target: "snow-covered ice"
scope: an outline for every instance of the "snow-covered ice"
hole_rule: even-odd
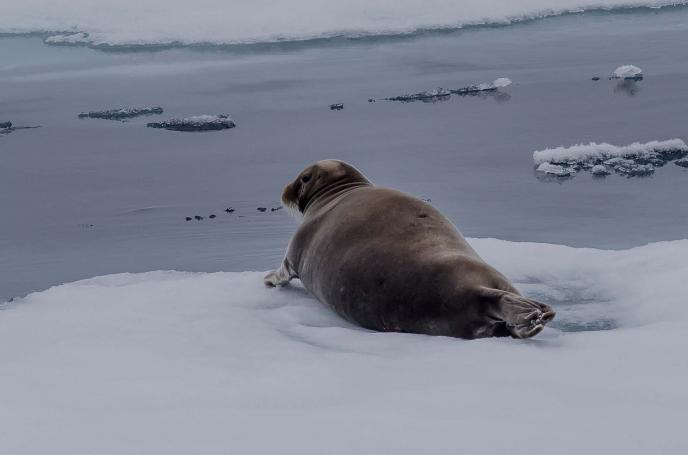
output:
[[[90,44],[91,42],[87,33],[79,32],[78,33],[66,34],[60,34],[48,36],[44,41],[47,44]]]
[[[642,70],[638,67],[633,65],[622,65],[614,70],[614,71],[610,77],[610,79],[636,80],[643,80],[643,74]]]
[[[460,88],[448,90],[443,88],[439,88],[431,90],[427,90],[422,92],[409,94],[386,98],[384,100],[405,102],[422,101],[438,101],[448,99],[452,94],[463,95],[473,95],[480,94],[484,92],[493,92],[501,88],[511,85],[512,81],[508,78],[498,78],[491,82],[487,82]]]
[[[81,112],[78,116],[80,118],[92,118],[116,120],[121,120],[145,115],[162,114],[164,110],[160,107],[144,107],[142,108],[122,108],[100,111]]]
[[[597,143],[579,144],[568,147],[549,148],[533,152],[533,160],[538,170],[546,172],[547,169],[561,168],[562,175],[569,175],[565,172],[574,173],[581,170],[588,170],[592,172],[594,168],[600,170],[599,166],[603,165],[621,175],[630,176],[641,176],[653,173],[656,167],[660,167],[671,161],[685,157],[688,153],[688,146],[681,138],[662,141],[652,141],[645,143],[636,142],[625,146],[617,146],[606,143]]]
[[[688,324],[684,285],[688,279],[688,240],[658,243],[619,252],[484,239],[470,240],[484,258],[508,275],[525,294],[556,305],[559,328],[579,330],[607,320],[612,330],[571,332],[547,329],[533,340],[487,339],[472,341],[407,334],[375,333],[350,325],[308,296],[300,287],[265,289],[261,273],[212,273],[156,272],[105,276],[51,288],[5,305],[0,312],[0,453],[29,455],[154,453],[169,455],[244,453],[259,454],[335,454],[499,453],[526,454],[539,450],[560,454],[603,453],[645,454],[650,453],[679,454],[688,452],[688,442],[683,436],[688,406],[688,358],[683,354]]]
[[[61,34],[53,40],[65,43],[71,40],[80,45],[87,40],[94,45],[134,45],[178,43],[185,44],[210,43],[214,44],[245,43],[344,36],[409,33],[419,30],[450,28],[484,24],[503,24],[573,12],[646,6],[655,7],[686,4],[686,0],[596,0],[592,2],[580,0],[461,0],[407,0],[387,1],[351,0],[295,0],[291,1],[255,0],[248,2],[217,0],[198,0],[193,2],[182,0],[48,0],[8,0],[0,3],[0,33],[53,32]]]

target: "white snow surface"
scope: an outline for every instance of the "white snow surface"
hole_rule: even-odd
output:
[[[549,148],[542,150],[533,152],[533,158],[535,165],[552,162],[557,163],[571,161],[588,161],[596,159],[600,159],[621,158],[633,156],[640,157],[649,155],[654,152],[681,151],[688,151],[688,146],[682,139],[671,139],[662,141],[652,141],[645,143],[636,142],[625,146],[617,146],[607,143],[599,143],[591,142],[587,144],[579,144],[568,147],[563,147]]]
[[[346,323],[299,288],[265,289],[261,273],[206,273],[158,272],[104,276],[54,287],[5,305],[0,313],[0,453],[28,455],[121,454],[338,454],[555,453],[683,454],[688,451],[685,426],[688,404],[686,340],[688,325],[685,285],[688,280],[688,240],[657,243],[621,252],[474,238],[471,242],[483,257],[510,277],[524,293],[555,305],[559,320],[594,317],[584,308],[597,305],[596,316],[616,319],[619,328],[605,331],[566,333],[549,328],[532,340],[486,339],[472,341],[407,334],[374,333]],[[580,302],[566,307],[561,301]]]
[[[488,23],[504,23],[587,10],[620,8],[644,6],[655,7],[688,3],[688,0],[596,0],[591,2],[583,0],[329,0],[99,0],[8,0],[0,2],[0,32],[13,33],[38,32],[88,33],[92,44],[125,45],[179,43],[184,44],[207,43],[215,44],[261,42],[284,40],[297,40],[344,35],[349,36],[407,33],[422,29],[449,28]]]

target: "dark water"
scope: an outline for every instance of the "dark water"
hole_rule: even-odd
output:
[[[688,171],[670,163],[650,178],[630,179],[612,176],[599,180],[585,173],[567,181],[540,181],[533,172],[533,150],[596,140],[622,145],[637,141],[688,137],[688,9],[653,12],[573,15],[506,27],[423,35],[411,38],[340,41],[282,48],[174,49],[155,52],[103,52],[81,47],[48,47],[37,37],[0,38],[0,120],[43,127],[0,136],[0,298],[20,295],[55,284],[108,273],[169,269],[200,271],[266,270],[276,265],[296,224],[283,211],[258,213],[256,206],[276,207],[281,188],[307,164],[322,158],[339,158],[355,164],[375,182],[427,197],[451,218],[467,236],[609,248],[626,248],[654,241],[685,238],[688,233]],[[124,123],[76,118],[80,110],[163,105],[165,116],[230,113],[239,127],[225,132],[191,134],[145,129],[146,117]],[[442,103],[370,103],[366,100],[439,87],[455,88],[506,76],[515,81],[503,97],[454,97]],[[622,90],[604,77],[623,63],[643,67],[646,77],[634,92]],[[331,112],[327,105],[342,101],[345,110]],[[203,222],[185,222],[184,216],[205,215]],[[221,211],[230,205],[237,211],[229,216]]]

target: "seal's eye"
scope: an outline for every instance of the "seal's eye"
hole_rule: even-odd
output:
[[[301,180],[303,183],[307,183],[311,178],[311,176],[310,175],[306,175],[302,177]]]

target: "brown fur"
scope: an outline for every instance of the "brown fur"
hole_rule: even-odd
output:
[[[308,167],[291,183],[285,187],[282,198],[284,205],[303,215],[303,222],[292,239],[282,266],[266,276],[265,283],[270,286],[283,285],[295,276],[319,300],[347,319],[372,330],[408,332],[469,338],[496,336],[531,337],[539,332],[556,315],[549,306],[521,296],[505,277],[483,261],[449,220],[429,204],[399,191],[374,186],[354,167],[340,161],[325,160]]]

